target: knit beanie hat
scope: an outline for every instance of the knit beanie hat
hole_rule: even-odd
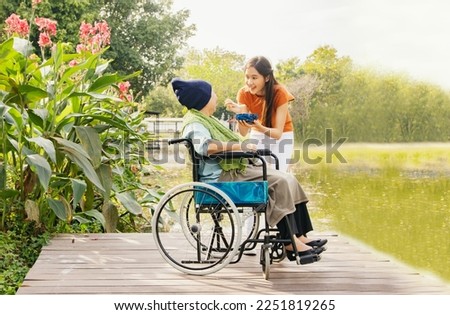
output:
[[[183,80],[178,78],[172,79],[172,86],[175,94],[178,100],[181,104],[185,106],[189,109],[195,109],[200,110],[204,108],[211,98],[212,94],[212,86],[208,82],[200,80]]]

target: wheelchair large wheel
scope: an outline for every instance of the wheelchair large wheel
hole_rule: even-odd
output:
[[[260,218],[260,213],[257,213],[254,208],[237,208],[237,210],[240,214],[241,218],[242,232],[242,239],[241,244],[243,244],[245,240],[250,239],[255,239],[259,230]],[[188,217],[192,216],[190,211],[184,211],[186,214],[179,218],[182,220],[184,219],[184,224],[181,225],[184,230],[187,239],[192,246],[197,247],[197,239],[192,231],[191,224],[193,220]],[[245,246],[244,251],[254,250],[257,244],[249,241]],[[194,202],[193,197],[189,198],[186,196],[187,199],[183,202],[187,205],[183,209],[190,209],[189,204],[190,202]],[[211,255],[216,255],[213,251]]]
[[[236,254],[242,241],[241,219],[235,205],[227,195],[217,188],[205,183],[193,182],[176,186],[167,192],[159,203],[152,219],[152,233],[158,249],[164,259],[176,269],[185,273],[197,275],[204,275],[216,272],[229,264]]]

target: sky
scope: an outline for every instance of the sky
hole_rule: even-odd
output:
[[[407,76],[413,80],[429,82],[450,91],[450,1],[446,0],[173,0],[173,10],[187,9],[191,12],[187,24],[195,24],[197,29],[194,36],[188,41],[189,45],[198,50],[219,48],[241,54],[248,58],[258,55],[264,55],[274,64],[292,57],[298,57],[302,63],[316,48],[328,44],[336,49],[339,57],[349,56],[356,66],[367,67],[383,73],[393,73]]]

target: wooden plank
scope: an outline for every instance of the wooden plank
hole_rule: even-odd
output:
[[[294,263],[286,260],[271,265],[271,277],[267,281],[263,279],[258,256],[244,256],[239,263],[229,265],[214,274],[203,276],[194,276],[185,274],[176,270],[166,263],[159,253],[150,234],[86,234],[80,235],[64,234],[56,236],[42,251],[39,258],[29,272],[17,294],[206,294],[389,294],[450,294],[450,285],[440,280],[403,265],[352,240],[332,233],[316,236],[329,238],[328,250],[322,254],[322,261],[313,264],[298,266]]]

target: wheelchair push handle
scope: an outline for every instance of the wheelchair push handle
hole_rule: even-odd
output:
[[[184,142],[188,143],[192,143],[191,142],[189,139],[183,138],[179,138],[177,139],[172,139],[168,140],[168,144],[170,145]]]

